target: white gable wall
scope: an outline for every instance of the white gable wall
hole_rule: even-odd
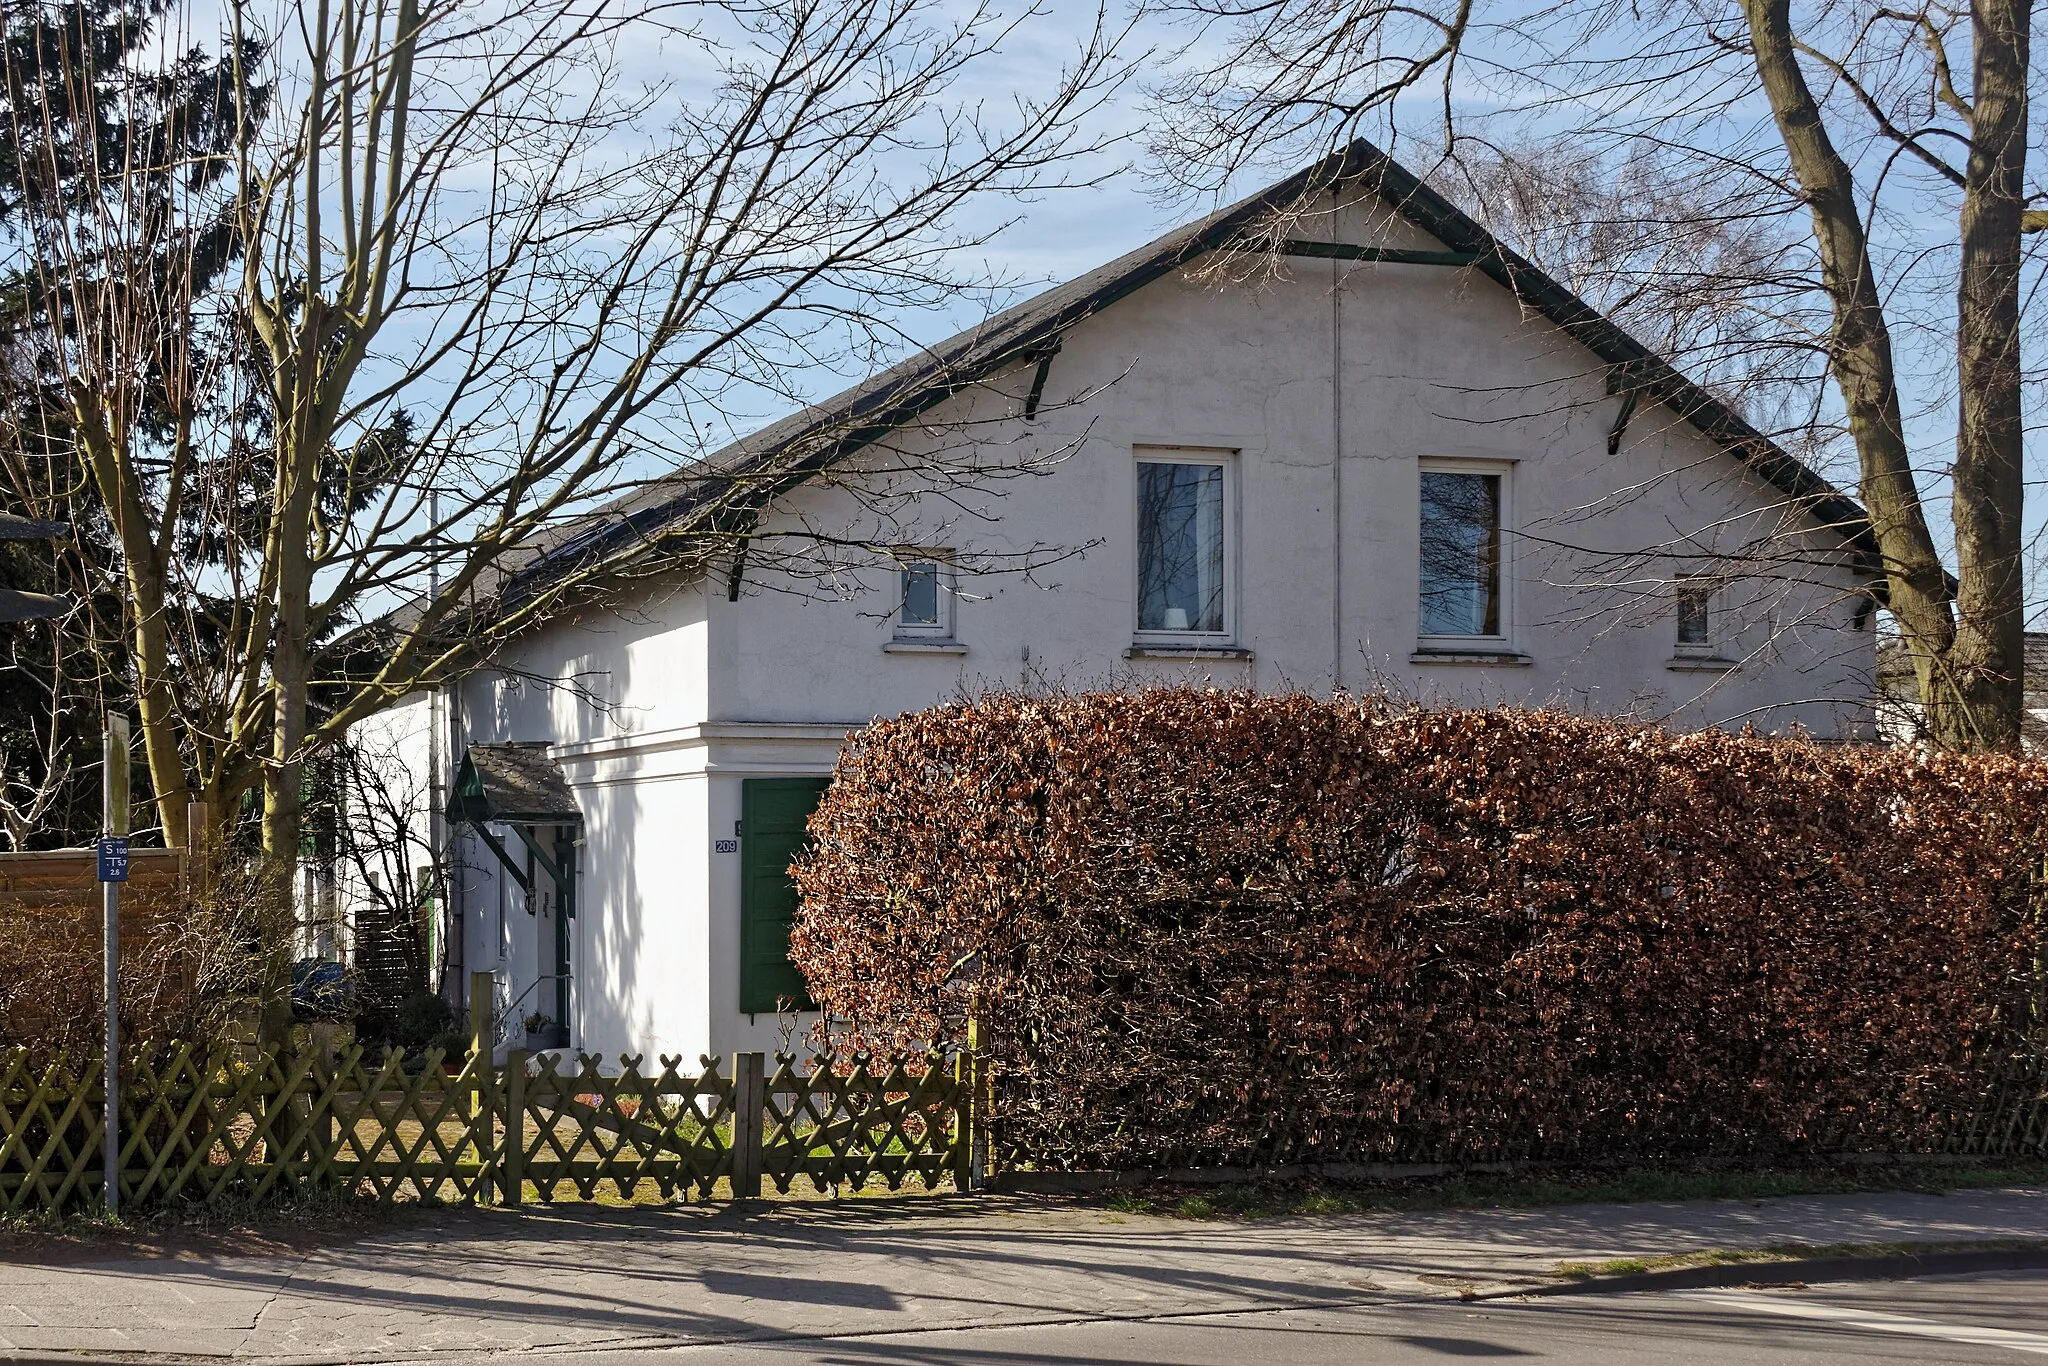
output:
[[[1096,548],[1033,577],[961,574],[957,656],[888,654],[896,575],[883,564],[822,584],[755,580],[738,603],[710,603],[714,656],[710,714],[721,719],[861,722],[990,683],[1074,686],[1194,677],[1266,688],[1391,688],[1420,698],[1551,703],[1703,726],[1741,718],[1778,731],[1799,724],[1827,739],[1866,733],[1874,633],[1850,628],[1859,603],[1854,575],[1773,562],[1717,599],[1735,672],[1675,671],[1674,572],[1715,567],[1705,553],[1615,564],[1589,552],[1735,550],[1778,527],[1780,495],[1661,407],[1637,412],[1617,457],[1605,452],[1619,400],[1605,395],[1605,368],[1482,276],[1450,268],[1293,260],[1290,279],[1247,290],[1163,279],[1070,332],[1050,371],[1049,398],[1109,386],[1087,405],[1046,413],[1032,431],[1042,451],[1079,443],[1054,474],[1010,480],[981,502],[1002,520],[976,524],[939,499],[907,519],[906,540],[1001,552],[1047,544]],[[1135,447],[1206,447],[1236,452],[1237,644],[1252,652],[1248,661],[1123,657],[1133,643],[1135,596]],[[1531,663],[1509,667],[1416,661],[1419,462],[1442,457],[1498,462],[1511,469],[1509,517],[1527,535],[1510,538],[1512,643]],[[843,492],[816,488],[799,495],[804,519],[819,527],[859,523],[858,504]],[[1002,401],[987,396],[950,405],[957,423]],[[1833,559],[1835,538],[1818,532],[1798,542]],[[1333,411],[1331,366],[1342,349],[1341,410]],[[1029,366],[1000,380],[1013,393],[1029,385]]]
[[[708,902],[708,860],[695,833],[704,830],[706,793],[690,774],[638,761],[565,769],[586,819],[577,854],[577,910],[571,924],[571,1036],[618,1052],[679,1053],[687,1039],[702,1047],[706,995],[703,943]],[[707,633],[702,586],[650,586],[634,600],[536,631],[490,669],[468,677],[459,687],[463,743],[550,740],[561,746],[617,746],[705,712]],[[499,1005],[510,1043],[518,1044],[517,1018],[537,1009],[553,1013],[551,989],[535,980],[552,965],[554,931],[543,908],[529,915],[522,895],[480,840],[466,835],[457,841],[453,896],[465,927],[459,952],[451,949],[448,967],[497,973]]]
[[[1736,722],[1844,739],[1867,736],[1874,633],[1851,625],[1862,598],[1831,534],[1777,538],[1782,495],[1662,408],[1637,412],[1617,457],[1605,452],[1618,401],[1605,393],[1606,368],[1483,277],[1453,268],[1290,261],[1288,278],[1241,289],[1162,279],[1069,332],[1051,368],[1047,410],[1036,424],[994,422],[1030,385],[1028,364],[934,413],[925,434],[904,434],[898,449],[951,446],[966,430],[993,452],[1072,450],[1051,474],[994,482],[982,497],[931,497],[901,514],[900,541],[998,555],[1046,545],[1093,549],[1033,576],[962,573],[955,629],[965,654],[891,653],[896,568],[873,562],[823,581],[753,569],[736,603],[710,593],[708,722],[735,739],[705,741],[715,836],[725,833],[745,773],[828,772],[844,729],[991,685],[1082,687],[1190,679],[1271,689],[1390,688],[1421,699],[1562,704],[1695,726]],[[1236,642],[1250,658],[1125,657],[1133,644],[1136,588],[1134,447],[1220,448],[1235,452]],[[1448,456],[1511,466],[1510,524],[1529,534],[1510,543],[1512,643],[1530,662],[1512,666],[1416,661],[1419,462]],[[1733,672],[1678,666],[1670,577],[1761,539],[1774,557],[1763,573],[1717,601]],[[723,1002],[738,980],[737,921],[736,854],[713,854],[707,1051],[774,1047],[786,1021],[738,1016]],[[808,486],[769,532],[868,526],[860,500],[837,488]],[[740,761],[736,736],[785,734],[774,764]],[[1661,545],[1700,554],[1644,563],[1607,557]],[[1056,401],[1102,386],[1097,398],[1069,408]],[[794,733],[813,726],[806,768]],[[1333,405],[1332,374],[1341,353],[1341,407]],[[1814,554],[1821,568],[1795,564],[1794,548]]]

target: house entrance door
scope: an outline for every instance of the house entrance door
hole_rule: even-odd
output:
[[[805,824],[831,779],[825,777],[743,779],[741,830],[742,863],[739,1010],[751,1014],[813,1008],[804,980],[789,958],[789,932],[800,900],[787,870],[792,861],[809,843]]]

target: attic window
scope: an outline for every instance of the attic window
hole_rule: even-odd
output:
[[[1697,575],[1680,575],[1676,582],[1676,645],[1682,650],[1703,650],[1712,647],[1711,601],[1715,586],[1711,579]]]
[[[930,557],[904,561],[901,566],[895,632],[899,639],[948,639],[954,634],[953,613],[955,597],[952,580],[953,568],[943,552],[926,552]]]

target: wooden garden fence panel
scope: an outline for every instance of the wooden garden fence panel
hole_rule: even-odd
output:
[[[609,1071],[588,1055],[565,1067],[561,1055],[512,1053],[504,1065],[351,1046],[331,1055],[170,1046],[141,1047],[124,1062],[120,1175],[124,1208],[185,1202],[249,1202],[315,1193],[344,1194],[385,1204],[415,1201],[516,1204],[526,1200],[758,1196],[765,1176],[782,1193],[803,1179],[819,1190],[878,1177],[893,1191],[913,1179],[934,1190],[948,1178],[969,1185],[971,1057],[779,1057],[771,1079],[760,1054],[739,1054],[729,1072],[709,1058],[694,1072],[668,1057],[652,1070],[630,1057]],[[0,1051],[0,1214],[19,1215],[88,1207],[100,1200],[103,1091],[97,1057],[37,1056],[21,1048]]]
[[[847,1059],[813,1058],[808,1068],[797,1068],[795,1058],[784,1056],[764,1087],[761,1173],[784,1195],[801,1179],[823,1192],[842,1182],[860,1186],[878,1177],[893,1191],[914,1177],[928,1190],[966,1170],[971,1146],[963,1076],[935,1053],[916,1058],[855,1055]]]
[[[732,1178],[736,1086],[707,1058],[701,1071],[690,1075],[679,1070],[679,1059],[664,1058],[656,1074],[644,1074],[640,1057],[625,1059],[617,1075],[603,1075],[596,1060],[584,1055],[575,1071],[561,1072],[557,1055],[544,1054],[530,1071],[526,1054],[514,1052],[507,1062],[505,1201],[515,1204],[528,1196],[550,1202],[565,1190],[587,1201],[607,1186],[623,1198],[631,1198],[645,1181],[667,1199],[679,1193],[710,1199],[719,1180]]]
[[[498,1203],[647,1197],[710,1199],[865,1185],[977,1188],[986,1176],[993,1097],[977,1053],[791,1057],[748,1054],[686,1070],[678,1059],[621,1058],[609,1069],[593,1058],[513,1053],[505,1064],[348,1047],[329,1055],[211,1050],[174,1044],[139,1048],[124,1061],[121,1179],[125,1207],[255,1201],[320,1192],[376,1201]],[[0,1050],[0,1216],[90,1208],[101,1199],[102,1092],[98,1057]],[[1844,1117],[1838,1132],[1813,1135],[1815,1153],[1906,1151],[2000,1158],[2048,1158],[2048,1046],[2014,1047],[1993,1080],[1904,1122],[1877,1113]],[[1425,1124],[1391,1133],[1328,1135],[1334,1161],[1441,1162],[1444,1142],[1458,1145],[1456,1160],[1474,1161],[1471,1137]],[[1559,1160],[1577,1155],[1571,1136],[1526,1133],[1505,1112],[1484,1153],[1488,1160]]]

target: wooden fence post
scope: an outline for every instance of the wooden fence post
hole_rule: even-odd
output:
[[[968,1141],[969,1149],[969,1189],[980,1190],[986,1187],[990,1174],[991,1152],[990,1136],[992,1100],[990,1069],[981,1055],[982,1044],[978,1019],[970,1017],[968,1024],[967,1053],[970,1084]]]
[[[755,1198],[761,1194],[764,1162],[765,1057],[759,1052],[734,1054],[733,1079],[732,1173],[730,1177],[734,1199]]]
[[[975,1189],[974,1145],[977,1128],[977,1109],[974,1103],[976,1081],[975,1048],[978,1031],[976,1021],[969,1019],[967,1043],[956,1054],[954,1068],[954,1100],[955,1120],[953,1174],[956,1191],[966,1192]]]
[[[488,1062],[496,1044],[492,1018],[494,989],[494,974],[487,971],[472,971],[469,981],[469,1007],[470,1042],[472,1053],[483,1055]]]
[[[475,1190],[479,1202],[488,1202],[491,1191],[496,1117],[487,1079],[493,1067],[495,1039],[492,1017],[494,1002],[494,974],[484,971],[470,973],[469,988],[470,1058],[468,1072],[471,1081],[465,1091],[469,1106],[470,1130],[482,1167]]]
[[[506,1065],[504,1090],[505,1108],[505,1130],[501,1171],[500,1194],[503,1204],[516,1206],[522,1203],[525,1177],[525,1090],[527,1055],[523,1049],[509,1051]]]

